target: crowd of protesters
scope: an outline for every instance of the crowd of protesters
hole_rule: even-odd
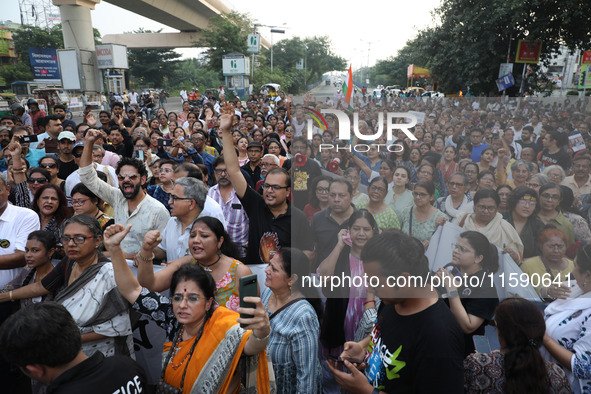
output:
[[[3,381],[10,392],[75,392],[80,386],[89,392],[113,392],[104,380],[149,390],[148,381],[159,381],[156,393],[175,388],[184,392],[237,392],[241,390],[288,393],[345,392],[591,392],[591,340],[585,335],[591,312],[591,231],[589,226],[591,201],[591,119],[583,100],[546,104],[539,100],[496,98],[436,98],[355,95],[349,102],[341,95],[319,100],[308,93],[300,105],[282,92],[253,94],[245,101],[227,99],[225,89],[203,97],[183,89],[181,112],[166,112],[163,107],[142,111],[135,93],[127,106],[117,100],[95,115],[87,110],[80,124],[65,119],[66,108],[57,104],[49,117],[31,100],[26,109],[0,119],[0,316],[0,350],[5,362],[17,365],[24,374],[2,366]],[[307,286],[303,278],[374,277],[384,281],[390,277],[478,277],[500,273],[508,260],[521,275],[551,278],[534,286],[536,299],[498,298],[496,286],[450,285],[435,288],[410,282],[403,286]],[[132,311],[145,315],[166,331],[161,375],[150,377],[134,360]],[[452,224],[463,229],[452,247],[450,263],[432,273],[425,253],[439,228]],[[475,350],[474,338],[486,335],[488,325],[496,325],[500,350],[490,353]],[[240,281],[261,271],[258,296],[244,299],[251,307],[241,306]],[[386,120],[391,112],[413,114],[418,123],[406,131],[400,117],[389,141]],[[343,141],[338,117],[325,113],[323,123],[313,114],[337,110],[350,117],[352,139]],[[57,327],[75,327],[65,336]]]

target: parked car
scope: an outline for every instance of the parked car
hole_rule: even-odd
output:
[[[445,97],[445,94],[440,92],[432,91],[426,91],[421,94],[421,97],[430,97],[434,98]]]

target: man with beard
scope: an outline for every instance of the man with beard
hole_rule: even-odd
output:
[[[218,183],[209,190],[208,195],[221,206],[227,224],[226,228],[231,239],[239,248],[240,258],[245,257],[248,240],[249,223],[249,219],[243,207],[229,178],[226,165],[223,156],[219,156],[214,162],[213,166]]]
[[[97,196],[113,207],[115,222],[125,226],[132,225],[132,229],[122,242],[121,246],[127,259],[133,259],[141,247],[144,235],[147,231],[156,229],[162,232],[166,226],[170,216],[167,209],[158,201],[146,194],[142,186],[146,183],[147,171],[142,161],[126,157],[122,158],[117,167],[116,172],[119,183],[119,188],[113,187],[99,179],[92,164],[92,157],[93,145],[101,133],[95,129],[89,129],[86,134],[84,147],[80,161],[80,167],[78,171],[81,181]]]
[[[62,125],[62,128],[64,128],[69,125],[71,125],[75,130],[76,124],[76,123],[71,120],[67,120],[66,117],[67,109],[65,105],[61,104],[56,104],[54,107],[54,114],[59,118]]]
[[[59,167],[58,178],[62,179],[66,179],[69,175],[78,169],[78,165],[75,163],[74,158],[72,151],[73,146],[76,140],[75,136],[72,132],[68,131],[64,131],[59,134],[58,139],[58,155]]]
[[[33,149],[39,149],[44,148],[46,153],[58,153],[58,137],[63,130],[63,127],[59,115],[50,115],[48,118],[48,122],[45,128],[45,132],[38,135],[38,143],[32,143],[30,147]]]
[[[240,170],[237,154],[234,148],[231,130],[234,120],[234,108],[230,103],[223,106],[220,127],[223,133],[224,154],[224,158],[229,178],[242,205],[249,219],[249,230],[248,247],[245,264],[259,264],[268,263],[266,253],[260,254],[258,250],[263,249],[272,255],[281,247],[296,247],[312,255],[313,245],[310,235],[308,220],[303,212],[290,204],[287,198],[290,188],[290,180],[288,172],[284,169],[278,168],[269,171],[265,179],[262,196],[249,187]],[[298,231],[292,242],[292,224]]]

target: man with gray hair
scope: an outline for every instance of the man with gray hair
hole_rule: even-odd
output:
[[[197,179],[190,177],[183,177],[176,180],[170,195],[169,203],[171,208],[171,217],[161,235],[162,240],[158,247],[154,249],[155,258],[159,260],[165,260],[169,263],[175,260],[181,259],[183,263],[192,261],[190,256],[188,246],[189,235],[193,221],[203,213],[208,191],[203,182]],[[141,263],[138,272],[138,278],[142,275],[141,268],[146,265]],[[149,253],[143,254],[145,257]]]
[[[0,173],[0,287],[2,287],[15,278],[20,272],[25,264],[25,245],[29,234],[33,231],[40,229],[40,221],[38,216],[33,210],[12,205],[8,203],[8,198],[10,190],[5,173]],[[25,171],[22,169],[14,169],[20,171]]]

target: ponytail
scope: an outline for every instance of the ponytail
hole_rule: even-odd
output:
[[[497,272],[499,268],[498,257],[498,251],[496,246],[488,241],[488,239],[481,233],[474,231],[467,231],[460,234],[460,237],[466,239],[466,240],[474,250],[476,256],[484,256],[480,264],[485,271],[493,273]]]

